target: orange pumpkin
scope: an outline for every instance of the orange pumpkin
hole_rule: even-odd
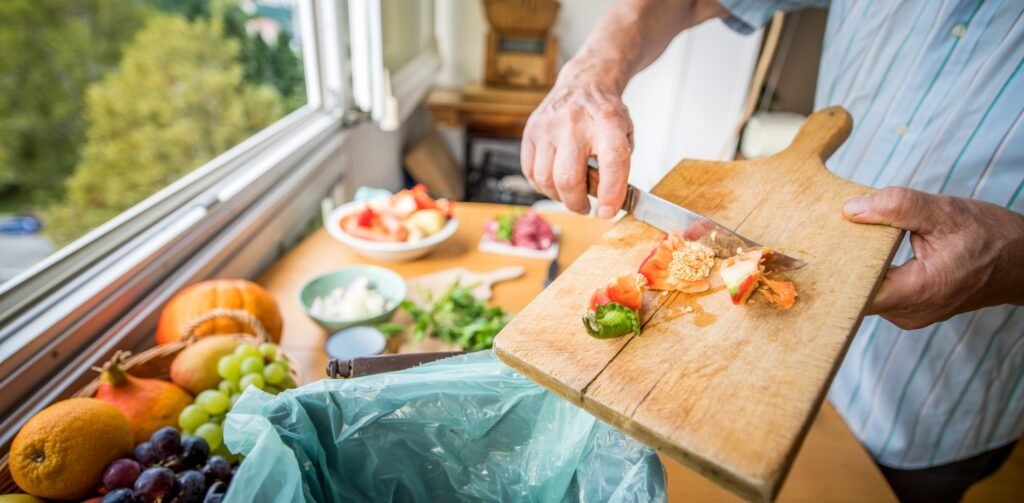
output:
[[[219,308],[244,310],[258,318],[263,324],[269,334],[271,341],[275,343],[279,342],[282,332],[282,317],[275,299],[264,288],[250,281],[239,279],[215,279],[197,283],[186,288],[174,296],[162,312],[158,323],[156,339],[159,345],[181,340],[184,335],[182,331],[192,320],[213,309]],[[202,324],[194,331],[197,337],[216,334],[255,333],[251,327],[227,317],[218,317]]]

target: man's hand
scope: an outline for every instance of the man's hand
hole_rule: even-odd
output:
[[[521,151],[521,162],[524,175],[538,191],[578,212],[590,211],[586,182],[586,161],[589,156],[596,156],[600,167],[599,216],[608,219],[617,213],[624,200],[632,148],[632,123],[620,96],[630,78],[657,58],[677,34],[708,19],[725,16],[728,12],[715,0],[618,0],[608,9],[578,53],[561,70],[555,86],[531,116],[525,127]]]
[[[984,201],[930,194],[905,188],[889,187],[847,202],[843,209],[844,215],[853,222],[888,225],[909,231],[914,257],[903,265],[890,269],[869,310],[869,314],[878,314],[903,329],[921,328],[961,313],[1001,304],[1024,305],[1024,216]]]
[[[601,183],[599,187],[599,217],[608,218],[615,215],[623,202],[629,168],[629,159],[632,149],[632,125],[628,112],[619,95],[621,91],[573,75],[574,79],[560,80],[530,117],[525,128],[521,150],[521,162],[524,175],[538,191],[555,200],[560,200],[572,211],[587,212],[590,208],[587,192],[586,163],[588,156],[595,156],[600,160]]]

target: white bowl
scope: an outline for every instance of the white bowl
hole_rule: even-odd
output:
[[[458,221],[454,218],[450,218],[441,230],[421,240],[413,242],[380,242],[361,239],[350,235],[341,228],[341,218],[365,207],[366,202],[350,202],[336,208],[329,213],[324,225],[328,233],[335,239],[346,245],[361,255],[372,259],[391,262],[406,261],[421,257],[429,253],[440,244],[450,238],[455,232],[458,226]]]

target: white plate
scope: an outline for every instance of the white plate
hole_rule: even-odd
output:
[[[549,260],[553,260],[558,257],[560,236],[560,230],[558,226],[551,225],[554,236],[554,242],[549,248],[542,250],[538,250],[515,246],[502,242],[494,241],[487,238],[486,234],[482,234],[478,247],[481,252],[492,253],[519,257]]]

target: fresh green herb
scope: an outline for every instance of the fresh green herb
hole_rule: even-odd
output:
[[[641,334],[637,311],[614,302],[597,306],[597,311],[588,311],[587,315],[583,317],[583,323],[588,333],[595,338],[604,339],[616,338],[630,333]]]
[[[405,330],[407,326],[399,323],[386,322],[376,325],[375,328],[387,336],[392,337],[397,335],[401,333]]]
[[[425,304],[420,305],[408,300],[402,302],[401,307],[413,318],[412,338],[417,341],[427,337],[435,337],[447,343],[461,346],[464,350],[479,350],[491,348],[494,338],[507,322],[506,312],[499,307],[489,307],[473,295],[471,289],[456,282],[445,294],[435,300],[428,293]]]
[[[498,227],[495,234],[498,241],[507,242],[511,243],[513,234],[514,232],[515,224],[519,218],[526,214],[524,210],[516,209],[497,217]]]
[[[498,227],[496,232],[496,236],[499,241],[506,242],[511,242],[515,223],[518,217],[515,213],[503,215],[497,217],[498,223]]]

